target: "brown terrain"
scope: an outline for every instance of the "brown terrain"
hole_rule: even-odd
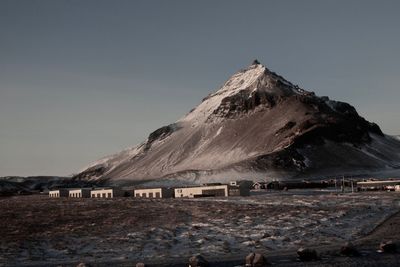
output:
[[[148,262],[152,266],[187,266],[187,260],[191,255],[200,253],[215,266],[242,266],[244,257],[250,252],[255,251],[263,253],[273,265],[280,266],[399,266],[400,253],[386,254],[375,251],[382,240],[399,240],[398,225],[400,225],[399,200],[398,194],[394,192],[367,192],[339,195],[328,192],[313,190],[294,190],[287,192],[255,193],[250,197],[191,199],[160,199],[156,200],[127,198],[103,199],[50,199],[46,196],[24,196],[0,198],[0,266],[75,266],[80,262],[90,263],[95,266],[132,266],[139,261]],[[319,254],[319,260],[305,263],[300,262],[296,256],[296,250],[300,247],[315,247]],[[346,241],[352,241],[362,254],[358,257],[347,257],[339,255],[338,250]]]

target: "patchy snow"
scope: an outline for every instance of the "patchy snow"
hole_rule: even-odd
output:
[[[199,252],[206,257],[212,257],[241,254],[255,250],[266,251],[296,248],[300,246],[340,244],[366,234],[387,217],[398,210],[400,206],[397,192],[377,193],[369,192],[335,195],[327,191],[313,190],[291,190],[287,192],[273,191],[246,197],[187,199],[138,200],[128,198],[122,199],[100,200],[84,199],[69,203],[69,209],[74,205],[81,205],[86,209],[88,204],[109,203],[113,216],[97,217],[94,212],[83,225],[62,224],[62,229],[54,228],[55,234],[49,239],[40,235],[26,241],[23,245],[10,243],[0,243],[0,251],[7,246],[7,253],[3,256],[15,264],[39,261],[94,261],[98,262],[122,259],[139,260],[161,260],[186,257]],[[160,215],[159,208],[173,216],[166,219]],[[57,235],[57,231],[69,228],[69,235]],[[143,210],[138,214],[135,210],[139,205]],[[111,209],[115,205],[119,205],[116,210]],[[120,221],[116,225],[115,218]]]
[[[223,128],[222,125],[218,130],[215,136],[215,137],[219,135],[221,132]]]
[[[260,64],[251,66],[242,72],[239,72],[235,74],[216,92],[207,97],[204,101],[191,112],[178,121],[188,121],[199,123],[203,122],[211,115],[214,110],[220,106],[221,102],[224,98],[235,94],[242,90],[246,89],[252,85],[262,76],[266,69],[265,67]]]
[[[106,167],[110,171],[115,168],[120,164],[131,158],[132,158],[144,150],[143,149],[144,143],[142,143],[138,145],[137,146],[128,148],[122,151],[112,155],[107,156],[96,161],[83,168],[80,172],[82,172],[90,168],[97,166]]]

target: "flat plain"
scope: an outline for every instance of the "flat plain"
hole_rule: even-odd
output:
[[[295,250],[302,246],[312,246],[327,247],[339,245],[349,241],[361,239],[386,219],[400,210],[400,194],[396,192],[364,192],[337,194],[330,191],[310,190],[294,190],[286,192],[279,191],[255,192],[249,197],[186,199],[138,199],[129,197],[109,199],[77,199],[67,198],[51,199],[44,195],[21,196],[0,198],[0,266],[39,266],[48,265],[75,266],[77,262],[105,263],[109,262],[129,264],[140,261],[149,262],[185,262],[191,255],[199,253],[210,259],[223,258],[242,258],[250,252],[257,251],[268,254],[278,254],[282,251]]]

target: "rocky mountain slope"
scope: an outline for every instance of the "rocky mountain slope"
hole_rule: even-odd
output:
[[[327,97],[320,97],[293,84],[256,61],[251,65],[230,77],[220,89],[204,98],[201,104],[175,123],[162,127],[150,134],[147,140],[141,144],[95,162],[86,168],[74,179],[103,179],[136,181],[160,179],[179,179],[194,182],[221,181],[242,178],[276,178],[287,179],[349,173],[353,174],[384,170],[392,170],[400,167],[400,143],[398,139],[384,135],[378,126],[360,117],[354,107],[346,103],[331,100]]]

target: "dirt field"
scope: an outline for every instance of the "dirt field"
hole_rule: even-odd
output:
[[[364,193],[337,195],[328,192],[300,190],[296,191],[256,194],[250,197],[191,199],[164,199],[154,200],[127,198],[105,199],[50,199],[45,196],[25,196],[5,198],[0,198],[0,266],[48,266],[52,265],[73,266],[78,262],[90,262],[100,266],[112,261],[114,265],[131,266],[136,261],[157,262],[181,262],[192,254],[200,253],[209,259],[240,258],[254,250],[265,253],[279,255],[284,251],[294,250],[301,246],[318,246],[327,248],[341,244],[348,240],[360,239],[386,218],[399,210],[399,194],[394,192]],[[362,241],[375,246],[376,240],[389,232],[381,233],[377,229],[373,234],[379,237]],[[276,259],[277,264],[291,267],[291,263]]]

